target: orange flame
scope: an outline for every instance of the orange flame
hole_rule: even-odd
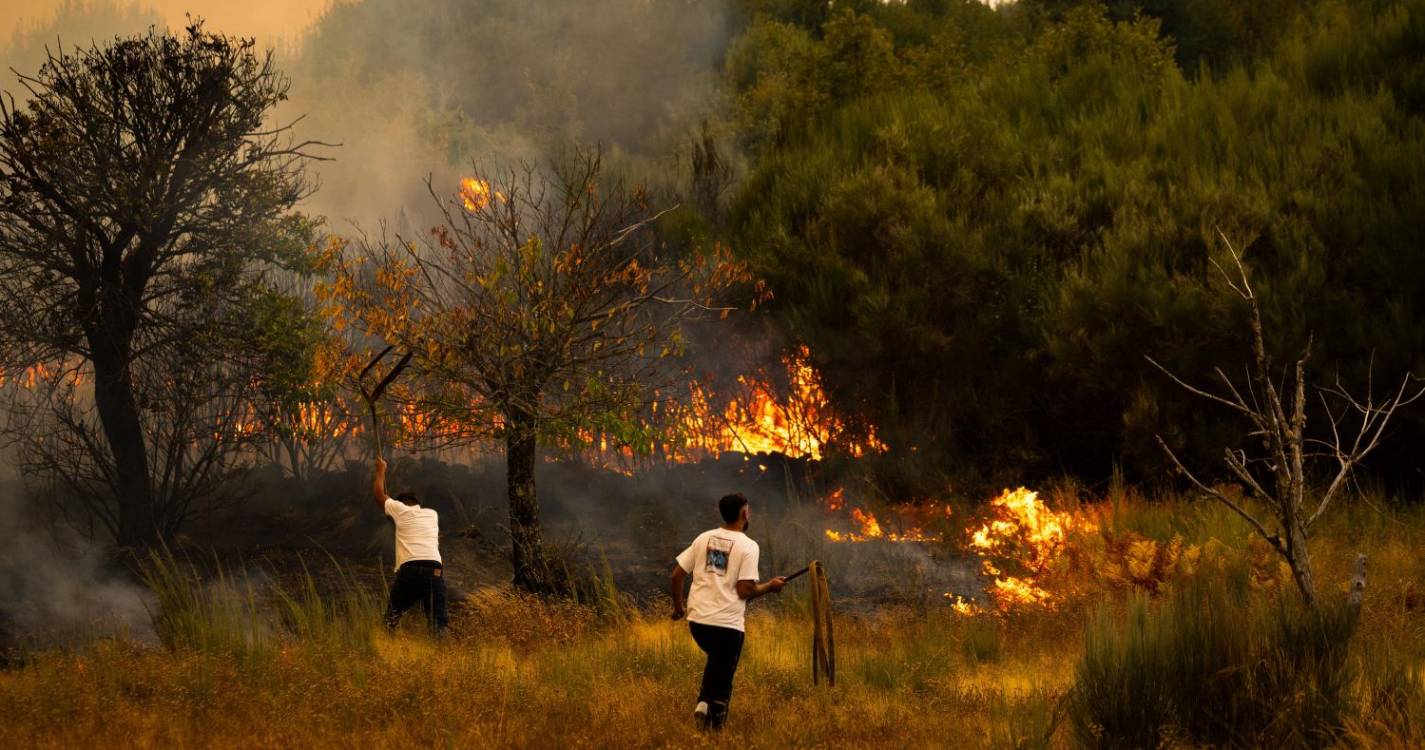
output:
[[[805,345],[781,359],[789,389],[783,395],[766,373],[737,376],[735,394],[719,407],[712,388],[695,379],[689,382],[687,399],[657,398],[650,404],[651,412],[675,425],[679,439],[657,445],[659,453],[672,462],[692,462],[732,452],[741,453],[748,462],[754,455],[779,453],[790,458],[820,460],[833,442],[852,457],[888,450],[871,428],[862,439],[847,439],[847,422],[834,410],[822,385],[820,375],[809,361],[810,353]],[[597,465],[618,470],[633,458],[630,451],[600,435],[581,433],[577,436]],[[768,471],[766,463],[757,464],[760,471]]]
[[[958,595],[947,593],[944,596],[951,601],[951,607],[953,611],[962,616],[975,616],[981,613],[982,611],[977,604]]]
[[[1065,551],[1069,531],[1093,531],[1097,526],[1088,518],[1077,518],[1068,512],[1055,512],[1039,501],[1037,493],[1021,487],[1005,491],[991,503],[992,518],[968,535],[968,547],[982,555],[981,573],[992,579],[988,593],[999,612],[1005,613],[1018,608],[1038,607],[1054,609],[1054,596],[1040,585],[1039,580]],[[1001,570],[991,559],[1014,561],[1025,569],[1027,575],[1010,575]],[[956,612],[974,615],[973,609],[956,606]]]
[[[460,180],[459,196],[467,211],[475,212],[487,206],[492,197],[502,203],[506,202],[506,196],[500,191],[492,191],[488,181],[473,177],[465,177]]]
[[[796,458],[821,459],[828,444],[846,433],[846,423],[833,410],[823,387],[820,375],[810,363],[810,350],[804,346],[782,359],[791,391],[786,397],[779,397],[769,381],[744,375],[737,378],[742,396],[730,400],[720,412],[713,408],[708,392],[696,380],[690,384],[690,396],[683,425],[688,436],[686,448],[688,460],[699,454],[715,458],[725,452],[737,451],[746,454],[779,453]],[[870,451],[884,452],[887,448],[870,429],[864,441],[848,441],[843,448],[857,458]]]
[[[942,540],[942,535],[937,533],[927,533],[921,526],[913,525],[900,532],[886,532],[874,514],[859,507],[853,507],[850,512],[851,518],[858,529],[850,532],[841,532],[828,528],[823,532],[829,541],[836,542],[862,543],[874,540],[899,543],[906,542],[937,542]],[[839,489],[827,500],[827,507],[831,510],[839,509],[844,502],[844,497]],[[950,505],[937,506],[946,516],[950,516]]]

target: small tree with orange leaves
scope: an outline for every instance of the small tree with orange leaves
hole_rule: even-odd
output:
[[[683,352],[682,324],[692,318],[728,314],[721,301],[730,290],[752,282],[748,272],[721,248],[671,258],[651,227],[658,218],[643,189],[604,178],[601,153],[575,150],[542,166],[528,164],[500,171],[494,181],[466,178],[458,195],[447,198],[430,185],[443,222],[415,240],[362,237],[353,246],[330,247],[323,260],[333,279],[322,291],[338,327],[348,325],[413,352],[413,380],[405,389],[413,407],[434,420],[427,430],[444,446],[491,439],[503,440],[506,449],[509,514],[515,585],[535,592],[558,589],[544,555],[534,473],[540,439],[558,438],[561,443],[598,433],[637,443],[648,428],[640,413],[655,391],[681,375],[675,361]]]

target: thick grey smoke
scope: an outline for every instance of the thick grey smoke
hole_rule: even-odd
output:
[[[438,190],[454,194],[457,177],[469,173],[472,160],[489,167],[522,159],[535,160],[569,144],[604,145],[622,168],[644,179],[666,178],[676,154],[717,104],[716,84],[729,36],[726,0],[360,0],[335,3],[298,39],[258,40],[259,47],[278,46],[278,67],[292,79],[291,98],[276,116],[284,123],[303,116],[295,131],[297,137],[341,144],[340,148],[311,150],[333,160],[312,166],[320,187],[304,208],[330,218],[333,231],[348,232],[351,219],[369,228],[384,220],[425,226],[432,206],[423,181],[430,174]],[[4,89],[24,98],[10,67],[32,75],[43,61],[45,47],[67,49],[165,24],[160,16],[143,5],[110,0],[65,0],[48,19],[30,23],[0,47]]]
[[[284,113],[307,115],[299,127],[300,136],[343,144],[327,153],[336,160],[316,166],[321,186],[310,205],[335,220],[354,218],[366,223],[430,207],[423,179],[431,174],[438,189],[454,194],[457,176],[469,173],[472,160],[488,167],[518,159],[536,159],[568,144],[602,144],[628,169],[644,176],[668,173],[668,164],[716,102],[715,87],[728,33],[723,0],[420,0],[366,0],[333,6],[282,61],[293,80],[292,99]]]
[[[145,641],[152,638],[150,610],[154,603],[149,592],[126,578],[109,560],[101,546],[87,543],[60,529],[45,528],[36,520],[43,516],[27,506],[25,497],[17,481],[0,482],[0,649],[50,645],[106,634],[122,634]]]

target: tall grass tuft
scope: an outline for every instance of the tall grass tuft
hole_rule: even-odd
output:
[[[142,569],[142,578],[155,595],[158,607],[151,613],[154,629],[162,643],[170,649],[260,659],[285,641],[298,641],[325,652],[370,653],[372,632],[380,625],[383,602],[381,594],[364,585],[333,559],[332,585],[323,586],[303,560],[301,573],[290,589],[271,580],[258,582],[249,577],[232,575],[220,564],[215,564],[215,574],[205,577],[191,561],[180,560],[166,549],[152,551]]]
[[[1356,747],[1425,747],[1425,678],[1410,655],[1392,643],[1381,643],[1368,650],[1361,660],[1363,710],[1360,716],[1348,719],[1347,744]]]
[[[1008,750],[1047,750],[1055,746],[1055,735],[1064,717],[1065,704],[1062,697],[1042,688],[1034,688],[1025,695],[998,699],[992,713],[998,718],[992,725],[989,744],[992,748]]]
[[[150,612],[155,633],[163,644],[171,649],[249,657],[260,656],[271,643],[271,632],[262,618],[254,584],[250,580],[231,577],[219,564],[215,578],[205,583],[192,561],[181,561],[166,548],[150,551],[148,559],[141,567],[141,577],[157,598],[157,609]]]
[[[1127,605],[1126,620],[1120,622],[1108,608],[1100,608],[1086,625],[1084,651],[1075,671],[1075,685],[1070,701],[1070,716],[1075,735],[1082,746],[1108,749],[1155,748],[1163,744],[1169,729],[1169,707],[1155,667],[1163,660],[1160,652],[1164,647],[1148,610],[1148,601],[1136,595]]]
[[[600,618],[615,623],[626,622],[637,613],[637,606],[632,596],[618,589],[611,566],[606,556],[599,554],[597,563],[588,544],[580,540],[553,540],[546,548],[545,579],[549,585],[547,594],[593,608]]]
[[[1003,624],[989,617],[974,617],[972,618],[957,618],[955,634],[961,655],[969,665],[974,665],[1000,661],[1004,651],[1005,636]]]
[[[384,605],[381,594],[362,584],[335,560],[331,559],[335,580],[331,590],[323,591],[304,560],[302,560],[302,575],[293,591],[277,585],[272,589],[277,619],[286,633],[305,643],[326,651],[367,654],[372,650],[372,634],[380,622]]]
[[[1294,602],[1250,595],[1247,573],[1240,571],[1188,580],[1159,604],[1138,596],[1128,602],[1123,616],[1101,607],[1086,627],[1083,655],[1075,671],[1076,683],[1070,701],[1070,717],[1076,738],[1083,746],[1107,748],[1150,748],[1172,743],[1285,747],[1322,747],[1337,741],[1356,706],[1352,693],[1357,674],[1347,652],[1355,617],[1344,605],[1311,611]]]

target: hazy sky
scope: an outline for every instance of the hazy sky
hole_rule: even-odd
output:
[[[272,39],[293,34],[304,29],[333,0],[134,0],[131,5],[152,8],[163,15],[172,27],[183,23],[185,12],[206,18],[211,30],[234,34]],[[0,0],[0,44],[8,40],[20,25],[46,18],[63,0]]]

